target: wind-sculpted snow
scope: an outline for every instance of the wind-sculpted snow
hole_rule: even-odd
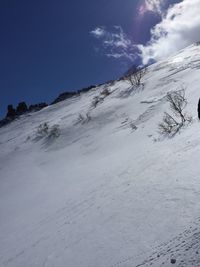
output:
[[[199,137],[200,125],[197,116],[197,105],[200,95],[199,87],[200,73],[200,47],[193,45],[164,61],[150,66],[139,88],[131,87],[129,83],[122,80],[103,85],[92,90],[48,107],[38,112],[23,116],[6,126],[0,129],[0,266],[5,267],[65,267],[110,267],[171,266],[171,260],[176,260],[175,266],[199,266],[199,220],[200,184],[199,175],[200,141]],[[193,118],[193,124],[183,128],[174,138],[164,138],[158,134],[158,124],[169,107],[166,101],[166,94],[174,90],[179,90],[183,85],[186,89],[186,96],[188,103],[186,110]],[[49,130],[56,126],[59,130],[59,135],[49,135]],[[39,126],[43,124],[42,133],[37,139]],[[43,125],[48,125],[48,131]]]

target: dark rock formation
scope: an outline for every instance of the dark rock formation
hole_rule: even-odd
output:
[[[41,103],[30,105],[29,108],[25,102],[20,102],[17,107],[16,110],[13,107],[13,105],[8,105],[8,109],[6,117],[4,119],[0,120],[0,127],[1,127],[11,122],[19,116],[29,112],[35,112],[40,110],[48,106],[47,104],[43,102]],[[52,105],[70,98],[76,96],[81,95],[79,94],[87,92],[96,87],[95,85],[91,85],[91,86],[84,88],[81,89],[81,90],[70,92],[65,92],[59,95],[51,104]]]
[[[43,102],[41,103],[30,105],[28,111],[31,112],[35,112],[40,110],[48,106],[46,103]]]
[[[91,85],[91,86],[84,88],[81,89],[81,90],[70,92],[65,92],[59,95],[51,104],[52,105],[65,100],[75,96],[77,96],[81,93],[83,93],[87,92],[96,87],[95,85]]]
[[[65,92],[61,94],[50,104],[52,105],[65,100],[74,96],[77,95],[77,92]]]
[[[7,113],[6,118],[14,118],[16,115],[16,111],[13,107],[13,105],[8,105],[7,109]]]
[[[16,109],[16,113],[18,116],[23,114],[27,112],[28,110],[28,108],[25,102],[20,102],[17,107]]]
[[[16,110],[13,107],[13,105],[8,105],[7,110],[7,114],[5,118],[1,120],[0,121],[0,127],[2,127],[6,125],[14,120],[19,117],[19,116],[29,112],[35,112],[40,110],[47,106],[49,106],[45,103],[40,103],[28,106],[30,107],[28,108],[25,102],[20,102],[17,107]]]
[[[78,90],[79,95],[80,93],[84,93],[87,92],[96,87],[95,85],[91,85],[91,86],[84,88],[83,88],[80,90]]]

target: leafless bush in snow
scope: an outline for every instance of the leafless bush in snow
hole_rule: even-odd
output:
[[[41,138],[47,136],[49,132],[49,126],[47,122],[40,124],[37,129],[36,136]]]
[[[91,106],[92,108],[96,108],[98,104],[102,101],[102,98],[98,97],[100,96],[95,96],[92,101]]]
[[[48,138],[58,138],[60,135],[60,130],[59,125],[56,124],[54,125],[50,128],[48,135]]]
[[[85,115],[84,115],[80,113],[79,112],[78,118],[76,122],[76,124],[80,124],[78,123],[84,124],[90,121],[91,119],[91,117],[88,111]]]
[[[141,85],[142,83],[142,79],[146,73],[147,69],[145,68],[138,68],[132,72],[127,74],[127,75],[124,76],[124,79],[129,82],[132,86],[136,86],[137,87]]]
[[[172,115],[166,112],[165,111],[163,119],[161,123],[159,123],[159,132],[163,135],[174,136],[186,123],[190,123],[192,121],[192,117],[188,116],[186,112],[184,111],[187,105],[187,100],[185,97],[185,88],[182,88],[181,90],[168,93],[166,97],[167,101],[170,105],[170,109],[172,113]]]
[[[56,138],[60,136],[60,129],[58,124],[57,126],[57,124],[50,127],[48,123],[46,122],[41,124],[40,124],[37,129],[36,134],[36,138]]]
[[[104,101],[106,97],[108,97],[111,93],[108,88],[109,87],[104,87],[98,96],[94,96],[94,97],[91,104],[91,108],[95,109],[97,106],[98,105]]]
[[[104,88],[102,92],[101,91],[101,96],[102,94],[104,98],[111,94],[109,90],[107,89],[109,88]]]

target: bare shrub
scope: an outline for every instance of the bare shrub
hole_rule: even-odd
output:
[[[172,116],[165,112],[163,119],[161,123],[159,123],[159,132],[164,135],[172,135],[172,136],[176,134],[179,130],[181,128],[181,124],[176,121]]]
[[[48,134],[48,138],[58,138],[60,135],[60,130],[59,125],[55,124],[57,125],[53,125],[50,129]]]
[[[79,112],[78,118],[76,124],[80,124],[79,123],[83,124],[88,123],[91,119],[91,117],[89,113],[88,112],[84,115],[80,113]]]
[[[47,136],[49,132],[49,126],[47,122],[40,124],[37,129],[36,136],[41,138]]]
[[[80,123],[82,123],[85,119],[83,115],[79,113],[77,120],[77,124]]]
[[[91,115],[90,117],[89,113],[86,113],[86,118],[85,122],[89,122],[91,119]]]
[[[166,112],[165,111],[164,116],[162,122],[158,124],[159,130],[159,132],[163,135],[174,136],[186,123],[190,123],[192,121],[192,117],[188,116],[186,112],[184,111],[187,105],[187,101],[185,97],[185,88],[182,88],[181,90],[168,93],[166,97],[167,101],[170,105],[170,109],[172,113],[172,115]]]
[[[101,103],[103,103],[104,99],[111,94],[111,93],[107,87],[105,87],[100,93],[99,95],[94,97],[91,104],[91,108],[95,109],[97,106],[98,105]]]
[[[36,138],[56,138],[60,136],[60,130],[59,125],[54,125],[50,127],[48,123],[46,122],[41,124],[40,124],[37,129],[36,136]]]
[[[92,101],[91,106],[92,108],[96,108],[99,103],[100,103],[101,99],[99,96],[95,96]]]
[[[111,93],[107,87],[104,87],[98,96],[96,96],[92,99],[91,108],[95,109],[97,106],[98,105],[101,103],[103,103],[104,99],[111,94]]]
[[[109,88],[104,88],[102,92],[101,91],[101,96],[102,94],[104,98],[111,94],[109,90],[107,89]]]
[[[147,69],[145,68],[138,68],[136,69],[130,73],[128,73],[128,74],[124,76],[124,79],[129,82],[132,86],[136,86],[137,87],[141,85],[142,83],[141,84],[142,79],[146,73]]]

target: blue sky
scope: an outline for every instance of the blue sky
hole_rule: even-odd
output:
[[[121,57],[117,59],[113,57],[109,57],[105,56],[106,52],[99,39],[92,35],[91,32],[98,27],[104,27],[107,33],[112,32],[115,25],[119,26],[123,29],[123,33],[131,43],[139,43],[144,44],[151,38],[150,33],[150,29],[161,20],[159,14],[150,10],[139,15],[139,10],[144,4],[145,0],[103,0],[99,1],[93,0],[21,0],[0,0],[0,34],[1,38],[0,47],[0,89],[1,93],[0,102],[0,118],[4,115],[8,104],[16,105],[20,101],[25,101],[29,104],[43,101],[50,102],[61,92],[81,89],[83,87],[104,82],[118,77],[127,70],[132,63],[130,59]],[[166,7],[170,3],[181,2],[165,0]]]

